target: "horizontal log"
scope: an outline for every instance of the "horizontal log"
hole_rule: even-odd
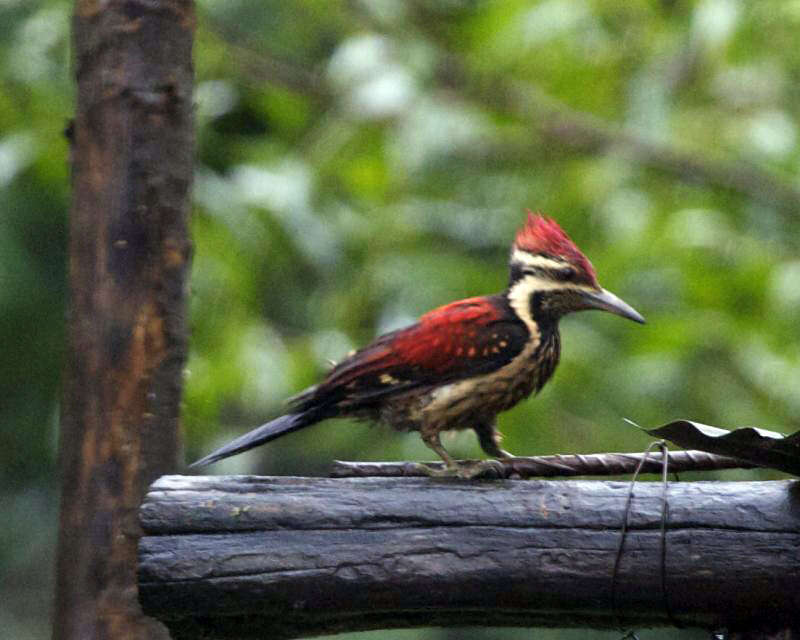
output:
[[[629,485],[621,482],[362,478],[341,479],[234,476],[204,477],[164,476],[153,485],[139,514],[145,534],[140,543],[139,590],[143,610],[167,623],[174,638],[287,638],[380,628],[426,626],[576,626],[602,628],[672,625],[738,629],[800,626],[800,483],[791,481],[670,483],[668,490],[669,511],[664,584],[667,593],[661,593],[661,483],[637,483],[624,548],[612,595],[613,572]]]

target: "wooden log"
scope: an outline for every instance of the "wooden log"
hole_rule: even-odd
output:
[[[637,483],[628,520],[629,527],[616,580],[612,577],[630,484],[621,482],[360,478],[341,479],[233,476],[205,477],[165,476],[153,484],[139,513],[145,534],[140,543],[139,588],[143,610],[167,623],[173,638],[287,638],[380,628],[426,626],[575,626],[601,628],[679,625],[732,629],[797,628],[800,622],[800,483],[791,481],[670,483],[668,490],[669,513],[662,593],[661,483]]]

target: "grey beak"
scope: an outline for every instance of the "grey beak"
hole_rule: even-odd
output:
[[[604,289],[594,292],[587,292],[583,293],[583,298],[586,303],[588,308],[606,311],[634,321],[638,323],[645,324],[645,319],[636,310],[614,294]]]

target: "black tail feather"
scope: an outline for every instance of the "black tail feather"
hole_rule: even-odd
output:
[[[192,463],[190,467],[204,466],[245,451],[270,441],[290,432],[298,430],[315,423],[319,420],[307,412],[291,413],[277,418],[237,438],[206,456]]]

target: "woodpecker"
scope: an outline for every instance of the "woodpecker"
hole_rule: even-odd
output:
[[[502,293],[456,301],[428,312],[411,326],[382,335],[335,366],[322,381],[291,399],[289,412],[245,434],[191,465],[206,465],[250,449],[329,418],[348,417],[382,423],[402,431],[418,431],[425,444],[441,457],[446,464],[444,474],[473,476],[476,470],[461,468],[440,443],[441,431],[474,429],[483,452],[497,459],[513,457],[500,447],[501,434],[496,430],[496,416],[542,388],[557,367],[560,350],[559,319],[571,312],[593,309],[606,311],[643,324],[645,319],[632,307],[599,285],[593,265],[554,220],[529,212],[524,226],[518,231],[511,250],[509,286]]]

